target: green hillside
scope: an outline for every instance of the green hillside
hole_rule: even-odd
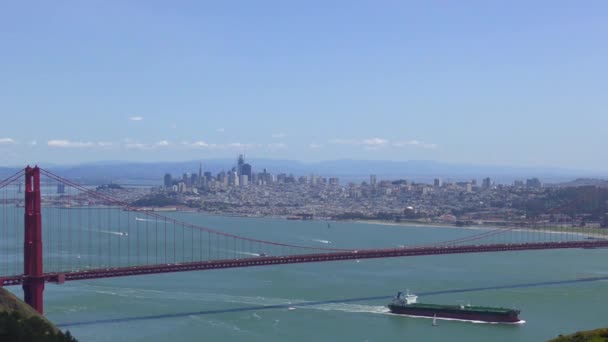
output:
[[[601,342],[608,341],[608,328],[604,328],[602,329],[597,329],[595,330],[578,332],[574,334],[565,336],[560,335],[559,337],[551,340],[548,342]]]
[[[13,342],[76,342],[69,332],[63,333],[44,317],[38,314],[35,310],[5,289],[0,287],[0,341]]]

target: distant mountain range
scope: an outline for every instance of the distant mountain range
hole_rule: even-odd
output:
[[[307,175],[314,174],[326,177],[340,177],[343,184],[349,181],[359,181],[368,179],[370,174],[375,174],[380,179],[403,179],[420,182],[431,182],[435,178],[442,178],[444,182],[450,180],[461,181],[489,177],[497,183],[511,183],[515,180],[537,177],[545,183],[556,183],[570,181],[577,178],[605,178],[608,173],[541,167],[518,167],[447,163],[421,160],[403,161],[349,160],[334,160],[310,163],[290,160],[262,159],[250,159],[246,161],[252,165],[254,172],[260,172],[264,169],[273,174],[284,173],[298,175]],[[64,177],[86,183],[99,184],[112,182],[121,183],[161,184],[164,173],[171,173],[175,178],[187,172],[192,173],[198,172],[200,160],[179,162],[156,162],[146,163],[140,162],[106,161],[67,166],[51,165],[45,168]],[[215,174],[223,170],[228,171],[237,163],[232,159],[202,159],[203,171],[210,171]],[[15,173],[18,168],[0,167],[0,179]]]

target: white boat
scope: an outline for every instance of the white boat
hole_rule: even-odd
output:
[[[437,326],[438,324],[436,318],[436,313],[433,318],[432,325],[433,326]]]
[[[288,311],[292,311],[297,309],[294,307],[290,307],[292,306],[288,307]]]

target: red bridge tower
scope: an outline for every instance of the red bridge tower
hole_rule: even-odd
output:
[[[24,247],[24,274],[25,278],[23,284],[24,296],[25,302],[31,306],[41,314],[43,314],[43,295],[44,285],[42,244],[41,219],[41,200],[40,177],[40,170],[37,166],[33,168],[28,166],[25,170],[25,203],[24,226],[25,230]]]

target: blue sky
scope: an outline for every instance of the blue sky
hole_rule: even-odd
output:
[[[608,81],[608,3],[604,1],[350,1],[63,1],[3,2],[0,6],[0,165],[18,165],[28,162],[74,163],[103,160],[163,161],[236,156],[240,151],[257,158],[287,158],[308,161],[344,158],[357,159],[432,160],[460,163],[548,166],[607,171]]]

